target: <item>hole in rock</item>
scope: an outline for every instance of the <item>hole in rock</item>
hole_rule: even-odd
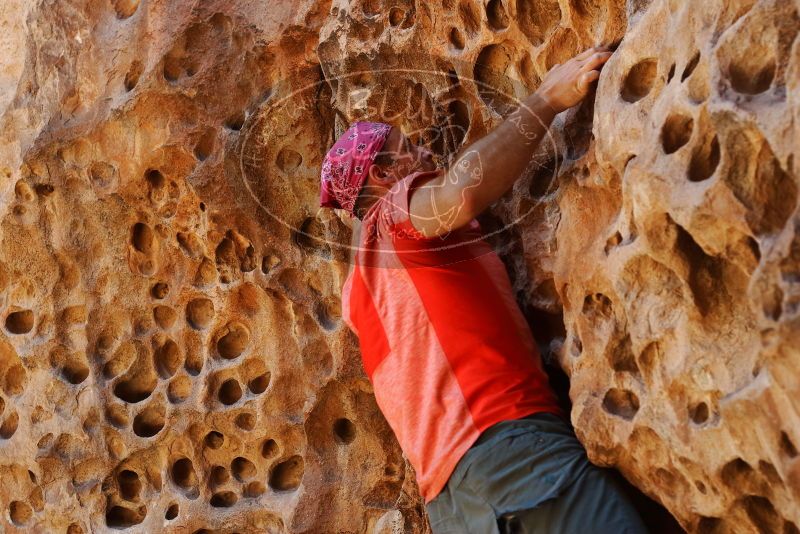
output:
[[[197,482],[197,477],[194,470],[192,461],[187,458],[181,458],[174,463],[171,469],[171,476],[174,483],[181,488],[186,489],[190,489],[196,486]]]
[[[785,431],[782,431],[780,438],[780,446],[781,450],[784,454],[790,458],[794,458],[798,455],[798,451],[791,440],[788,436]]]
[[[145,172],[145,179],[151,188],[156,189],[160,189],[164,187],[166,183],[166,180],[164,176],[159,170],[155,169],[150,169]]]
[[[458,28],[453,27],[450,31],[449,35],[449,39],[452,46],[455,50],[460,51],[464,49],[466,44],[465,40],[463,35]]]
[[[255,247],[249,243],[245,251],[245,256],[241,263],[240,268],[242,272],[248,272],[252,271],[256,268],[257,264],[255,256]]]
[[[179,514],[179,505],[176,503],[172,503],[167,509],[165,513],[165,520],[171,520],[176,519]]]
[[[755,495],[748,495],[742,498],[742,503],[749,518],[758,531],[762,533],[768,533],[779,532],[783,522],[781,517],[777,512],[771,502],[766,497]]]
[[[722,177],[737,198],[747,210],[746,219],[756,236],[776,232],[783,228],[797,205],[797,184],[782,167],[767,141],[762,138],[754,139],[752,134],[742,131],[734,131],[727,136],[725,150],[726,154],[731,160],[728,170]],[[758,154],[754,161],[753,154]]]
[[[581,313],[591,315],[594,317],[600,317],[609,318],[613,316],[613,306],[611,300],[606,296],[601,293],[594,293],[585,296]]]
[[[186,354],[186,361],[183,365],[183,368],[192,376],[198,376],[203,369],[203,363],[205,360],[201,351],[197,350],[189,350]]]
[[[232,115],[225,121],[224,125],[227,129],[235,131],[240,131],[244,124],[245,120],[245,116],[244,112],[239,112],[233,115]]]
[[[237,502],[238,498],[234,492],[230,491],[225,491],[216,493],[211,497],[210,503],[212,507],[221,508],[225,508],[232,507]]]
[[[779,321],[783,313],[783,305],[784,295],[780,287],[775,286],[765,291],[762,300],[762,307],[765,317],[773,321]],[[753,373],[753,377],[758,374],[754,368]]]
[[[297,231],[292,233],[292,239],[300,248],[312,254],[317,254],[327,259],[330,257],[330,247],[327,242],[326,235],[326,231],[324,226],[316,217],[307,217],[300,225]]]
[[[682,114],[675,113],[670,115],[665,122],[661,131],[661,141],[663,149],[666,154],[672,154],[685,145],[689,140],[691,136],[693,128],[693,120],[692,118]]]
[[[517,21],[520,28],[523,33],[535,47],[544,43],[547,38],[560,23],[562,15],[558,0],[517,0]]]
[[[243,457],[235,457],[231,464],[231,470],[238,481],[244,482],[256,475],[256,467],[254,463]]]
[[[126,402],[133,404],[140,402],[148,398],[152,393],[157,385],[157,379],[148,373],[136,374],[130,378],[117,383],[114,388],[114,395]]]
[[[781,230],[797,206],[797,185],[788,173],[784,171],[780,163],[766,140],[759,151],[755,182],[755,186],[761,191],[754,196],[763,198],[761,206],[764,212],[758,225],[765,232],[772,232]]]
[[[269,480],[269,486],[275,490],[284,491],[295,490],[300,484],[302,480],[304,472],[304,461],[302,457],[298,455],[294,455],[286,460],[275,465],[270,473]]]
[[[685,81],[685,80],[691,76],[698,64],[701,56],[699,51],[697,51],[690,60],[685,67],[683,72],[681,76],[681,82]]]
[[[252,481],[245,487],[244,494],[246,497],[253,498],[257,497],[265,493],[266,489],[265,485],[259,481]]]
[[[620,417],[626,420],[631,420],[639,410],[639,402],[638,398],[633,392],[617,388],[610,388],[605,395],[602,404],[603,408],[609,413]]]
[[[172,327],[176,319],[177,315],[175,311],[172,307],[164,305],[158,305],[153,308],[153,317],[155,322],[161,329],[168,330]]]
[[[759,464],[759,470],[765,477],[771,485],[776,486],[780,486],[783,482],[779,474],[773,464],[764,460],[760,460],[758,466]]]
[[[738,491],[743,490],[753,478],[755,474],[755,470],[745,461],[741,458],[737,458],[724,465],[721,471],[721,477],[723,482],[731,488]]]
[[[571,346],[570,353],[572,357],[579,357],[582,353],[582,342],[580,338],[576,336],[573,336]]]
[[[396,27],[400,25],[406,18],[406,14],[405,10],[396,6],[391,8],[389,12],[389,22],[391,26]]]
[[[480,96],[486,105],[502,116],[506,116],[516,108],[514,100],[515,91],[512,80],[505,74],[512,61],[512,54],[501,44],[491,44],[482,49],[476,60],[474,67],[474,76]]]
[[[242,323],[234,322],[227,325],[225,334],[217,341],[217,349],[219,354],[222,358],[230,360],[236,358],[242,354],[249,342],[250,332]]]
[[[123,406],[111,404],[106,407],[106,420],[117,428],[124,428],[129,424],[129,420],[127,412]]]
[[[698,534],[721,534],[726,531],[724,527],[724,522],[720,518],[712,517],[703,517],[698,521],[697,528]]]
[[[356,436],[356,429],[354,424],[348,418],[338,418],[333,425],[333,432],[337,439],[343,443],[348,444],[354,440]]]
[[[211,431],[204,437],[204,442],[206,446],[211,449],[217,449],[222,446],[224,441],[224,437],[222,433],[215,431]]]
[[[274,439],[267,439],[263,444],[261,449],[261,453],[264,458],[269,458],[277,454],[278,450],[278,445]]]
[[[638,375],[640,371],[633,352],[630,336],[626,335],[618,342],[614,345],[609,354],[609,363],[613,370],[620,372],[629,372]]]
[[[89,374],[90,370],[84,353],[80,352],[70,352],[67,356],[62,369],[62,376],[71,384],[76,385],[85,381]]]
[[[167,393],[170,401],[174,404],[182,402],[191,395],[192,383],[188,376],[178,376],[170,382]]]
[[[19,421],[19,417],[18,412],[14,411],[7,415],[0,428],[0,438],[5,439],[10,439],[16,433],[18,426]]]
[[[135,510],[120,506],[114,506],[107,510],[106,515],[106,525],[113,528],[128,528],[140,524],[144,519],[146,515],[146,507],[143,505]]]
[[[486,6],[486,10],[487,18],[490,28],[496,31],[502,30],[507,28],[509,24],[509,17],[503,4],[502,0],[490,0]]]
[[[67,529],[66,534],[84,534],[84,531],[82,527],[77,523],[73,523],[69,525]]]
[[[639,101],[649,94],[653,87],[657,72],[657,59],[649,58],[639,62],[630,69],[623,82],[621,94],[622,99],[627,102],[632,103]]]
[[[176,239],[183,252],[188,256],[192,258],[198,258],[202,256],[205,260],[204,251],[204,247],[198,236],[192,232],[176,232]],[[200,272],[203,267],[203,263],[197,271]],[[210,274],[207,278],[211,278]]]
[[[31,519],[33,512],[31,506],[22,501],[11,501],[9,508],[9,515],[12,522],[17,526],[24,526]]]
[[[40,439],[37,443],[37,448],[41,450],[49,448],[51,446],[53,439],[53,433],[48,433]]]
[[[729,66],[729,78],[733,89],[742,94],[754,95],[762,93],[769,89],[775,76],[776,70],[776,64],[774,58],[763,64],[758,64],[761,60],[758,58],[749,58],[742,61],[734,61]]]
[[[362,5],[362,10],[365,16],[370,18],[379,15],[381,11],[381,0],[365,0]]]
[[[13,364],[6,372],[4,387],[6,394],[10,396],[17,395],[23,392],[27,379],[27,374],[25,368],[20,364]]]
[[[150,227],[146,224],[138,221],[133,227],[132,232],[132,238],[131,242],[135,249],[144,254],[148,255],[152,253],[154,248],[154,242],[155,238],[154,233]]]
[[[276,164],[280,170],[287,173],[291,172],[298,168],[302,163],[303,159],[301,154],[296,151],[286,147],[281,149],[276,157]]]
[[[582,51],[577,34],[571,28],[559,28],[553,35],[550,42],[545,49],[544,69],[549,70],[557,64],[563,64]],[[594,106],[594,101],[590,99],[589,105]]]
[[[235,379],[228,379],[220,385],[218,397],[220,402],[226,405],[231,405],[239,401],[242,396],[242,390],[239,382]]]
[[[689,415],[692,421],[697,424],[702,424],[706,422],[709,417],[709,410],[708,406],[705,402],[701,402],[689,407]]]
[[[675,74],[676,67],[676,63],[673,63],[670,68],[668,72],[666,82],[669,83],[673,78]]]
[[[169,284],[165,282],[158,282],[152,286],[151,291],[151,296],[156,299],[162,299],[166,297],[169,291]]]
[[[197,330],[202,330],[208,327],[214,317],[214,303],[209,299],[203,297],[190,300],[186,307],[186,319],[191,327]]]
[[[714,173],[720,161],[720,146],[718,138],[715,134],[713,137],[707,137],[702,144],[696,147],[693,151],[689,166],[689,180],[693,182],[697,182],[705,180],[711,177]]]
[[[248,387],[253,394],[260,394],[264,392],[267,388],[270,382],[271,373],[267,372],[256,377],[249,381]]]
[[[724,285],[733,282],[725,275],[724,266],[724,260],[707,255],[703,249],[697,243],[692,235],[681,226],[673,223],[670,217],[670,224],[674,224],[677,233],[676,246],[678,252],[685,258],[691,269],[688,280],[694,301],[703,318],[713,312],[720,313],[728,303],[719,297],[728,293]]]
[[[250,431],[255,428],[256,420],[255,415],[251,413],[241,413],[236,417],[235,422],[236,426],[246,431]]]
[[[138,498],[142,485],[139,476],[136,472],[129,470],[124,470],[119,473],[117,478],[121,497],[128,501],[132,501]]]
[[[140,77],[143,71],[143,65],[139,60],[134,60],[131,65],[124,79],[124,87],[128,92],[133,90],[138,83]]]
[[[137,11],[139,4],[139,0],[113,0],[113,4],[116,15],[118,19],[126,19],[130,17]]]
[[[196,145],[194,151],[195,157],[200,161],[204,161],[213,151],[215,146],[216,134],[215,130],[209,129],[201,136]]]
[[[134,418],[133,427],[134,432],[137,436],[147,438],[153,437],[161,431],[165,424],[165,411],[163,406],[156,405],[147,407]]]
[[[227,482],[230,478],[230,474],[224,466],[216,465],[211,468],[210,479],[213,486],[219,486]]]
[[[199,205],[199,207],[201,211],[205,211],[206,209],[206,204],[204,202],[200,202]]]
[[[263,274],[267,274],[282,261],[280,259],[276,254],[266,254],[262,259],[261,269]]]
[[[541,199],[550,192],[552,184],[556,174],[556,170],[558,162],[554,156],[542,162],[534,162],[534,172],[530,182],[529,190],[530,196],[536,199]]]
[[[154,358],[157,370],[160,376],[165,379],[173,376],[181,366],[182,362],[182,354],[177,344],[171,339],[167,338],[162,345],[157,348],[154,353]]]
[[[32,329],[34,322],[34,316],[32,310],[21,310],[10,313],[6,318],[5,324],[8,331],[13,334],[24,334],[28,332]]]
[[[93,162],[88,171],[89,176],[93,183],[102,188],[108,187],[113,183],[116,172],[115,167],[105,162]]]
[[[177,315],[171,307],[167,306],[156,306],[153,310],[153,319],[159,327],[165,330],[169,330],[175,322]]]
[[[313,310],[314,316],[322,328],[327,331],[334,331],[339,325],[338,316],[338,312],[331,310],[324,302],[318,301],[314,303]]]
[[[622,240],[622,235],[618,230],[614,235],[607,240],[604,250],[606,255],[608,255],[612,249],[619,245]]]

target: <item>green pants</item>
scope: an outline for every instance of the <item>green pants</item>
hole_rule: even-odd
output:
[[[495,534],[506,533],[545,534],[598,533],[631,534],[648,533],[639,515],[609,471],[591,464],[568,423],[556,415],[542,413],[519,419],[499,422],[485,431],[459,462],[441,493],[426,506],[434,534]]]

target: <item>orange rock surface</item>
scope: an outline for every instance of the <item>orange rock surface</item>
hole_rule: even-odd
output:
[[[560,115],[524,177],[480,220],[504,259],[538,339],[571,379],[572,421],[593,462],[615,467],[693,532],[797,532],[800,524],[800,217],[797,213],[800,106],[800,3],[783,0],[442,0],[341,0],[288,2],[121,0],[6,1],[0,8],[0,310],[0,523],[4,532],[429,533],[413,472],[376,404],[360,361],[357,339],[342,322],[339,289],[347,270],[350,219],[318,205],[319,165],[327,149],[352,119],[389,119],[414,140],[430,144],[444,166],[460,148],[492,130],[522,97],[534,91],[550,67],[597,43],[620,43],[598,82],[596,98]]]

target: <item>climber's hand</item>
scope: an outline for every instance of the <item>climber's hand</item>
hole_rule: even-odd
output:
[[[535,93],[542,98],[558,113],[578,104],[588,93],[592,83],[599,78],[602,67],[612,54],[609,48],[605,46],[598,46],[585,51],[564,63],[555,65],[545,76],[541,85]]]

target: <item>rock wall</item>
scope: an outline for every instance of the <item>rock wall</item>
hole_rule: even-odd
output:
[[[533,92],[549,67],[598,42],[621,42],[598,83],[597,99],[561,115],[527,173],[481,220],[505,260],[536,335],[571,378],[572,420],[593,461],[618,467],[631,482],[667,507],[689,532],[797,532],[800,524],[800,418],[797,410],[800,333],[800,248],[797,179],[800,4],[782,0],[628,0],[444,0],[440,3],[372,0],[270,3],[212,0],[201,3],[153,0],[7,0],[0,9],[0,169],[2,173],[0,249],[0,481],[0,507],[4,532],[420,532],[430,531],[412,473],[377,406],[360,363],[356,339],[341,322],[338,290],[345,274],[350,221],[318,206],[318,167],[327,148],[351,119],[391,116],[411,138],[431,144],[443,164],[502,120],[518,98]]]

